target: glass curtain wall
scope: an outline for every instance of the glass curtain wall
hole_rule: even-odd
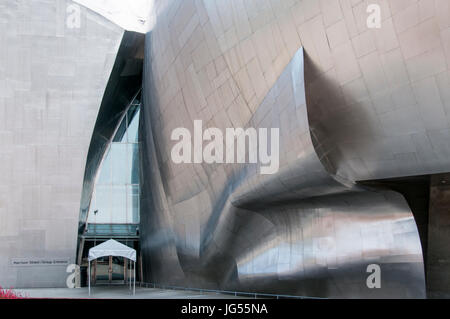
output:
[[[88,217],[88,224],[139,224],[139,148],[138,133],[140,106],[139,101],[135,100],[130,106],[125,115],[112,141],[109,146],[100,169],[94,189]]]

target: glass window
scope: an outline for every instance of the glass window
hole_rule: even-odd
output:
[[[129,119],[131,119],[131,121],[129,124],[128,131],[127,129],[128,135],[128,142],[131,143],[137,143],[138,141],[138,137],[139,117],[139,110],[137,110],[134,114],[130,114],[129,112]]]
[[[108,149],[106,155],[102,164],[101,163],[102,167],[99,175],[98,184],[109,184],[112,182],[111,173],[111,163],[110,148],[108,145]]]
[[[113,142],[126,142],[127,140],[126,132],[127,130],[126,116],[125,116],[117,131],[115,136],[113,140]]]
[[[91,205],[91,212],[89,215],[89,222],[94,223],[110,223],[111,219],[110,217],[111,215],[111,185],[97,185],[95,190],[94,199]]]
[[[138,137],[140,105],[135,103],[132,103],[117,132],[112,142],[109,146],[101,166],[97,182],[95,186],[89,214],[88,223],[93,224],[139,224],[139,218],[139,149]]]
[[[129,159],[130,163],[129,163],[131,178],[131,184],[139,184],[139,144],[129,144],[129,155],[130,153]]]
[[[128,163],[127,144],[119,143],[113,143],[111,146],[112,168],[112,184],[125,184],[129,182],[129,175],[130,169]]]
[[[112,188],[112,196],[110,199],[112,203],[112,214],[111,223],[128,223],[131,221],[127,217],[127,208],[126,185],[119,185],[121,186],[114,185]]]
[[[128,194],[127,203],[128,207],[127,211],[131,213],[131,217],[132,223],[139,223],[139,195],[140,190],[138,185],[129,185],[127,188],[127,196]]]

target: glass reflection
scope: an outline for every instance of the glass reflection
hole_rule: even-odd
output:
[[[111,148],[111,152],[110,152],[112,160],[112,184],[126,184],[129,180],[129,171],[130,169],[127,161],[128,153],[128,148],[126,143],[112,143]]]
[[[125,120],[124,120],[119,127],[113,140],[113,142],[126,142],[127,140],[126,131],[127,133],[127,124]]]
[[[111,172],[111,160],[110,151],[108,147],[108,150],[102,165],[102,168],[99,175],[98,184],[110,184],[112,183]]]
[[[94,190],[88,219],[88,223],[95,224],[139,224],[139,146],[138,135],[140,106],[139,102],[135,100],[130,106],[123,118],[111,143],[109,146],[100,169],[97,181]]]
[[[139,109],[137,109],[133,112],[128,112],[128,117],[132,119],[129,126],[127,131],[128,135],[128,142],[131,143],[137,143],[138,141],[138,137],[139,117]]]

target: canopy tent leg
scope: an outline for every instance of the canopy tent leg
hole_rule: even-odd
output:
[[[91,271],[90,267],[91,269],[91,263],[89,259],[88,264],[88,287],[89,297],[91,294]]]
[[[112,256],[109,256],[108,263],[109,263],[108,270],[108,276],[109,284],[113,283],[112,282],[113,265],[113,260]]]
[[[127,265],[128,261],[127,258],[124,257],[123,259],[124,263],[123,272],[124,270],[124,284],[127,285]]]
[[[134,275],[133,273],[134,279],[133,294],[134,295],[135,295],[136,279],[136,261],[134,261],[134,271],[133,269]]]
[[[143,274],[142,259],[142,253],[140,253],[139,262],[138,261],[139,271],[140,279],[139,286],[142,287],[143,278]]]

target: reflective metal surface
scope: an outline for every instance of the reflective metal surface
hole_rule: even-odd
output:
[[[450,55],[450,8],[448,0],[423,1],[363,0],[287,0],[277,1],[255,0],[167,0],[155,2],[156,25],[146,41],[143,129],[144,150],[142,159],[144,184],[141,206],[142,243],[148,281],[178,285],[245,289],[328,297],[425,297],[423,264],[418,233],[409,206],[399,194],[381,189],[369,189],[356,186],[358,181],[437,173],[450,171],[448,136],[450,129],[449,67]],[[204,164],[176,165],[170,160],[170,134],[174,128],[185,127],[192,130],[192,121],[201,119],[209,127],[280,127],[280,172],[272,176],[258,176],[256,165]],[[383,276],[381,289],[367,289],[365,267],[371,263],[380,264]],[[381,28],[370,29],[367,23],[369,3],[379,5]]]
[[[311,139],[305,91],[303,49],[295,55],[245,126],[260,127],[278,127],[280,131],[280,171],[274,175],[259,175],[257,164],[226,164],[221,165],[195,164],[173,164],[170,159],[171,143],[163,136],[174,125],[187,126],[189,117],[181,111],[179,120],[158,114],[160,102],[153,89],[151,64],[147,62],[145,69],[144,106],[141,120],[142,157],[143,184],[141,207],[141,245],[144,256],[145,275],[149,282],[226,289],[325,297],[425,297],[423,262],[420,241],[412,213],[402,196],[391,191],[362,189],[350,181],[336,177],[330,169],[326,158],[318,156],[319,143]],[[371,264],[381,265],[383,279],[381,289],[368,289],[366,267]],[[213,121],[214,126],[223,127],[233,124]]]

